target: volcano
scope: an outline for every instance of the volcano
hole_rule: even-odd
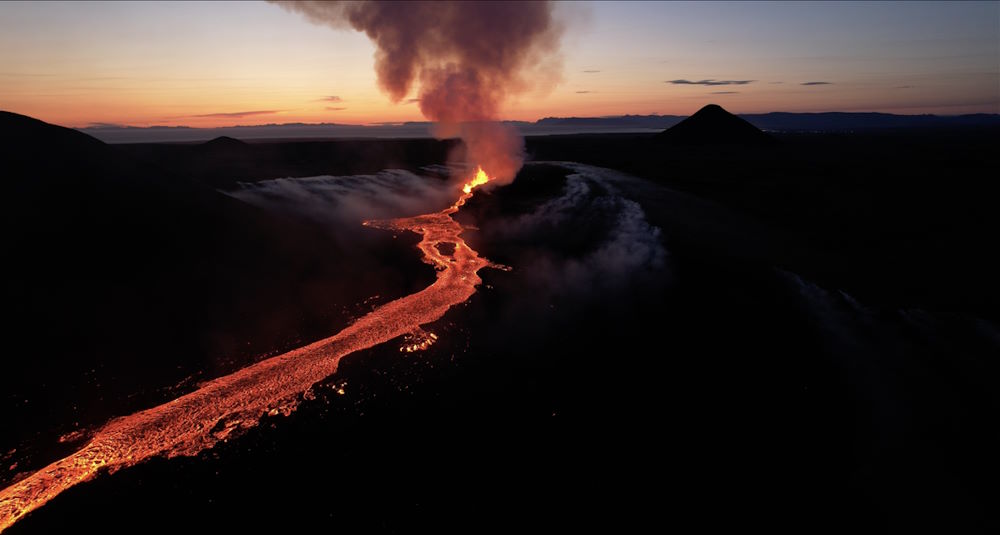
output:
[[[247,143],[237,139],[227,136],[219,136],[202,144],[203,148],[237,150],[242,150],[247,147]]]
[[[682,145],[762,145],[772,143],[774,139],[743,119],[726,111],[720,105],[710,104],[703,107],[697,112],[679,123],[657,135],[658,140],[666,143]]]

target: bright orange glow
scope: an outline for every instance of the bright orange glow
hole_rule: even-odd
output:
[[[235,431],[256,426],[263,416],[289,415],[302,399],[310,399],[312,386],[335,373],[341,357],[407,335],[411,337],[402,350],[409,352],[425,349],[438,340],[437,335],[423,331],[420,326],[440,319],[450,307],[468,299],[482,281],[477,274],[482,267],[508,268],[492,264],[466,245],[460,236],[464,228],[451,217],[472,195],[472,188],[490,180],[480,168],[455,204],[440,212],[399,219],[363,222],[367,226],[395,231],[406,230],[423,235],[418,247],[423,253],[423,260],[437,269],[437,278],[429,287],[381,306],[335,335],[208,382],[197,390],[162,405],[110,421],[94,433],[89,442],[78,451],[41,469],[0,492],[0,532],[76,483],[89,480],[103,469],[110,473],[156,456],[192,456],[225,440]],[[454,252],[448,256],[440,251],[439,244],[453,244]],[[345,395],[343,384],[334,389],[338,395]]]
[[[476,187],[486,184],[490,180],[489,176],[485,173],[481,167],[477,167],[477,171],[475,175],[472,180],[467,183],[463,186],[463,192],[466,194],[471,194],[472,190]]]
[[[405,344],[399,348],[399,351],[409,353],[426,350],[438,340],[437,334],[429,333],[418,328],[416,331],[405,337]]]

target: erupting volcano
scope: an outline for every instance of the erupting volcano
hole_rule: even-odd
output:
[[[268,0],[264,2],[0,2],[0,174],[3,178],[0,391],[0,534],[269,533],[397,533],[540,530],[642,532],[667,522],[725,532],[757,525],[772,530],[1000,533],[996,417],[1000,403],[1000,263],[996,243],[1000,124],[1000,2],[817,2],[808,8],[784,2],[556,2],[549,0]]]
[[[49,465],[0,492],[0,530],[6,529],[22,517],[70,487],[93,477],[102,469],[112,472],[141,462],[155,456],[173,457],[194,455],[228,437],[236,430],[255,426],[263,415],[289,414],[313,385],[335,373],[341,357],[413,333],[424,335],[423,341],[402,347],[408,352],[424,349],[438,339],[436,334],[423,332],[420,327],[441,318],[449,308],[468,299],[481,282],[478,272],[482,267],[509,268],[491,263],[469,247],[461,237],[464,228],[451,217],[472,196],[474,189],[491,180],[480,167],[463,188],[455,204],[439,212],[397,219],[365,221],[364,225],[392,231],[410,231],[423,235],[418,245],[423,254],[422,259],[437,270],[436,280],[429,287],[381,306],[335,335],[250,366],[230,375],[215,379],[195,391],[162,405],[111,421],[96,432],[85,446],[75,453]],[[453,248],[452,255],[441,252]]]

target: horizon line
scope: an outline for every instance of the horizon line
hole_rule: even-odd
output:
[[[138,126],[127,124],[96,122],[85,126],[59,125],[78,130],[123,129],[174,129],[213,130],[231,128],[248,128],[274,126],[322,126],[363,128],[396,127],[408,125],[434,124],[434,121],[424,120],[422,121],[386,121],[370,123],[349,123],[327,122],[310,123],[295,121],[280,123],[268,123],[242,124],[210,127],[182,125],[154,125]],[[958,114],[915,113],[907,114],[877,111],[832,111],[776,111],[745,113],[732,113],[737,116],[755,116],[775,114],[808,115],[831,114],[873,114],[903,117],[936,117],[949,118],[984,115],[989,116],[1000,116],[998,112],[977,112]],[[533,121],[509,119],[502,119],[495,121],[466,121],[462,123],[485,122],[517,123],[524,124],[537,124],[541,121],[549,119],[611,119],[633,117],[690,117],[693,113],[688,115],[674,114],[654,114],[632,114],[585,116],[546,116]]]

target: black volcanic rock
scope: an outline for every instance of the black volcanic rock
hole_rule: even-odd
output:
[[[682,145],[761,145],[773,142],[772,138],[745,120],[728,112],[718,105],[711,104],[704,107],[691,116],[656,136],[658,140],[666,143]]]

